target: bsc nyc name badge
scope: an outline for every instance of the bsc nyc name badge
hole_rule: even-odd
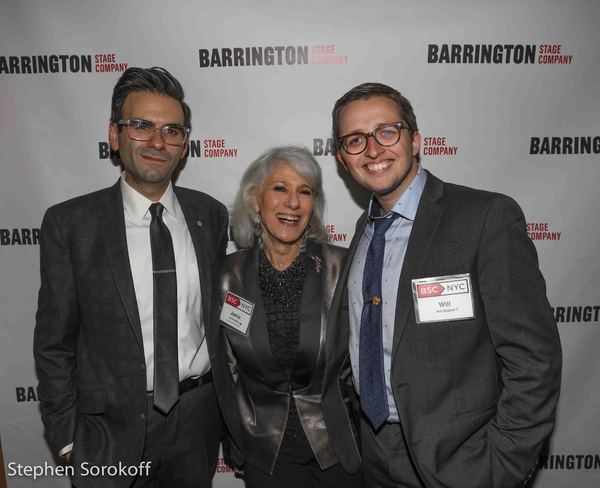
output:
[[[436,322],[469,319],[474,318],[474,309],[470,273],[463,274],[417,279],[412,280],[412,290],[417,324]]]
[[[243,298],[228,291],[226,295],[220,316],[221,322],[239,332],[245,335],[247,332],[254,309],[254,303],[251,302]]]

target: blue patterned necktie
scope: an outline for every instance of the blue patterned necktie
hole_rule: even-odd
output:
[[[377,431],[389,416],[384,371],[384,362],[382,332],[382,276],[385,245],[385,234],[399,214],[392,212],[390,217],[377,219],[374,223],[374,233],[367,252],[363,276],[362,290],[364,303],[361,317],[359,351],[359,383],[361,408]]]
[[[161,203],[153,203],[149,209],[151,214],[150,235],[154,281],[153,285],[154,331],[154,386],[153,398],[155,407],[163,413],[168,413],[179,398],[177,318],[177,288],[175,260],[172,240],[170,232],[162,218],[164,208]]]

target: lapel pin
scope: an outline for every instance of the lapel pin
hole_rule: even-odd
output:
[[[202,223],[199,219],[196,223],[198,227],[202,227]]]

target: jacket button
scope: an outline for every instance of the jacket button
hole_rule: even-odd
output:
[[[145,363],[140,363],[140,370],[143,371],[146,369]]]
[[[143,420],[145,419],[145,415],[144,413],[140,413],[140,417],[142,421]]]

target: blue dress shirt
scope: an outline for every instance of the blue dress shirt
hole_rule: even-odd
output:
[[[411,184],[390,210],[401,215],[391,226],[385,235],[385,248],[382,281],[382,293],[383,305],[382,314],[384,365],[389,412],[388,422],[398,422],[399,418],[391,386],[390,372],[398,285],[408,242],[419,203],[427,178],[426,172],[419,166],[419,171]],[[365,227],[352,262],[347,283],[349,302],[350,324],[350,353],[355,389],[359,391],[359,346],[361,315],[363,307],[362,285],[366,254],[374,232],[373,219],[386,218],[390,213],[381,216],[379,203],[372,196],[369,208],[369,222]],[[411,306],[407,303],[400,306]]]

